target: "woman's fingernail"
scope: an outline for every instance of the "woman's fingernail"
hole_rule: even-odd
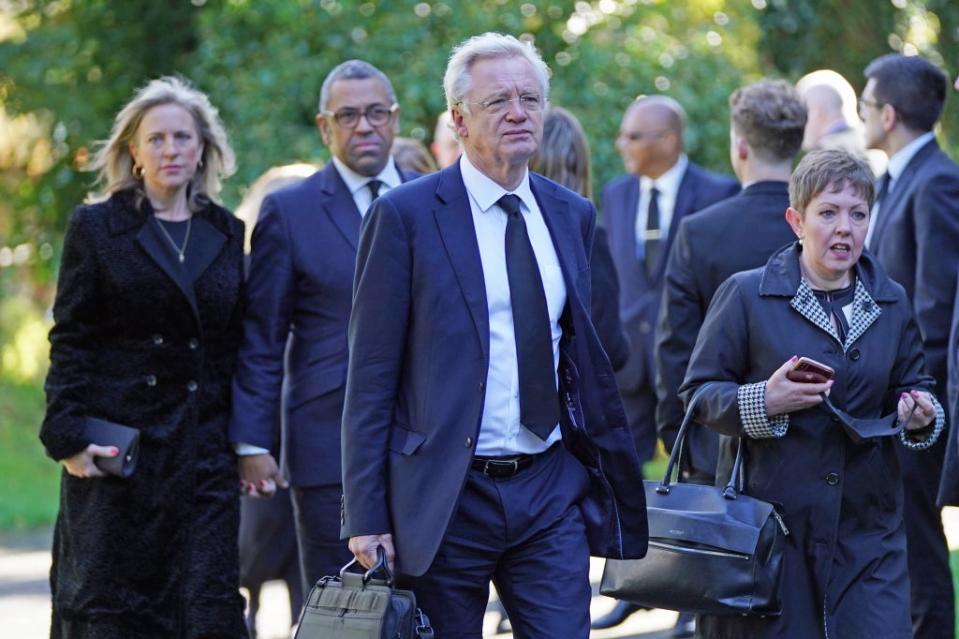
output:
[[[259,487],[261,488],[265,487],[265,480],[259,480],[258,483]]]
[[[113,456],[115,456],[119,454],[119,449],[115,447],[111,447],[110,451]]]

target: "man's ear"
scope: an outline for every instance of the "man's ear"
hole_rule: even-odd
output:
[[[321,136],[326,146],[329,147],[331,137],[330,124],[327,118],[322,114],[318,113],[315,117],[315,122],[321,134]]]
[[[895,128],[897,122],[899,121],[899,117],[894,107],[889,104],[885,104],[881,107],[880,114],[880,120],[883,127],[884,131],[888,132]]]
[[[460,110],[459,106],[452,106],[450,111],[453,129],[457,136],[461,140],[468,137],[468,128],[465,122],[463,115]]]
[[[743,137],[736,136],[735,141],[735,149],[737,158],[741,161],[745,161],[748,157],[749,153],[749,148],[747,143]]]
[[[801,214],[791,206],[786,209],[785,216],[786,220],[789,224],[793,231],[800,240],[803,239],[804,232],[803,229],[803,220]]]

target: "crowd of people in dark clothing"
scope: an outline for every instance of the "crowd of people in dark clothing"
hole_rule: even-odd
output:
[[[69,218],[55,306],[42,445],[64,468],[52,554],[52,638],[254,637],[258,587],[267,579],[286,579],[294,622],[310,587],[354,559],[368,569],[381,551],[430,616],[437,637],[479,637],[492,583],[514,637],[574,637],[620,624],[641,606],[621,601],[605,617],[589,620],[588,557],[641,558],[648,542],[641,465],[673,447],[689,401],[699,399],[681,458],[682,481],[724,486],[739,444],[744,452],[744,493],[772,502],[790,530],[784,556],[781,616],[678,615],[675,637],[953,637],[954,595],[940,507],[959,504],[959,442],[951,423],[959,417],[959,168],[934,139],[950,83],[943,71],[921,56],[885,55],[868,65],[859,97],[834,71],[814,71],[795,84],[768,78],[739,87],[729,98],[729,158],[735,177],[707,171],[685,154],[686,113],[673,97],[641,94],[625,111],[615,143],[625,166],[593,206],[588,136],[574,114],[549,102],[549,70],[534,48],[512,37],[487,32],[454,47],[443,81],[448,110],[439,118],[430,153],[419,141],[397,137],[402,103],[385,73],[361,60],[348,60],[329,71],[321,87],[315,124],[331,158],[326,165],[273,168],[252,186],[235,216],[215,199],[236,163],[217,109],[183,77],[153,79],[123,107],[94,161],[100,191]],[[89,416],[132,427],[141,435],[136,470],[127,478],[107,476],[96,461],[120,453],[111,442],[89,440],[84,425]],[[866,420],[892,414],[896,433],[860,439],[836,415]],[[825,367],[831,379],[796,377],[800,357]],[[253,593],[246,619],[240,584]]]

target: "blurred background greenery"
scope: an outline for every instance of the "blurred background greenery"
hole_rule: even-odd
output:
[[[597,188],[622,169],[612,145],[624,107],[638,95],[657,92],[675,96],[688,110],[691,124],[686,145],[692,158],[714,169],[729,172],[727,95],[736,87],[768,74],[793,81],[809,70],[827,67],[843,73],[858,90],[863,86],[862,69],[871,58],[891,51],[927,55],[954,76],[959,62],[959,4],[953,0],[530,0],[413,1],[313,0],[0,0],[0,470],[0,529],[48,523],[55,514],[57,466],[44,458],[36,434],[43,408],[41,386],[47,359],[46,335],[66,217],[91,188],[91,175],[83,171],[96,142],[108,134],[114,114],[139,85],[160,74],[181,73],[211,95],[228,127],[241,166],[223,194],[227,206],[235,207],[249,182],[270,166],[297,161],[324,162],[328,156],[312,123],[320,84],[328,69],[348,57],[364,58],[382,69],[393,79],[402,108],[401,133],[430,142],[437,114],[445,107],[440,81],[451,45],[487,29],[508,32],[534,42],[553,70],[552,101],[578,114],[591,140]],[[949,105],[939,136],[949,151],[959,151],[959,106]]]

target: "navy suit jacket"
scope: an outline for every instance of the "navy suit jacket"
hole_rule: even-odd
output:
[[[456,507],[479,434],[489,360],[489,320],[481,260],[467,195],[458,164],[393,190],[377,200],[364,220],[357,262],[353,311],[349,332],[351,354],[343,421],[343,536],[393,533],[399,573],[422,575],[431,564]],[[647,531],[640,469],[610,366],[589,318],[590,280],[589,255],[596,215],[590,202],[539,175],[530,174],[531,185],[557,252],[567,290],[559,371],[563,443],[586,467],[593,479],[589,494],[581,503],[591,553],[603,557],[638,557],[645,554]]]
[[[334,485],[340,482],[340,425],[348,356],[347,330],[352,298],[352,286],[361,218],[349,190],[332,163],[303,181],[270,194],[264,200],[253,235],[245,332],[234,380],[230,439],[278,452],[277,416],[282,403],[283,440],[283,467],[293,485]],[[404,181],[416,175],[400,172]]]
[[[614,179],[604,189],[602,201],[603,221],[609,233],[610,245],[620,284],[620,312],[630,345],[630,355],[625,366],[617,375],[623,393],[647,392],[654,396],[655,368],[653,354],[653,341],[667,259],[678,228],[684,217],[737,193],[740,187],[733,178],[708,171],[690,161],[680,184],[669,231],[657,265],[651,277],[646,270],[645,261],[637,256],[635,230],[640,190],[638,176],[627,175]],[[655,433],[655,416],[651,413],[642,417],[642,423],[632,425],[644,432]],[[652,451],[646,451],[646,458],[651,457]],[[642,458],[645,451],[639,451]]]

